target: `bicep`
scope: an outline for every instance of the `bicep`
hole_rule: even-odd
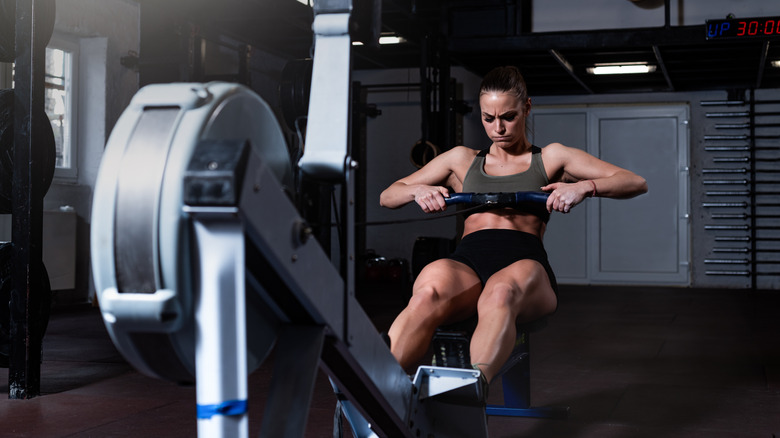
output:
[[[419,170],[397,181],[409,185],[419,184],[435,186],[446,186],[452,179],[454,174],[453,167],[453,162],[457,157],[452,152],[454,151],[449,151],[436,157]]]
[[[620,172],[624,169],[595,157],[582,150],[561,145],[555,152],[555,160],[560,166],[560,173],[563,181],[571,181],[573,182],[588,179],[606,178],[614,175]]]

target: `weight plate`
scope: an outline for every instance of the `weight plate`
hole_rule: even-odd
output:
[[[16,0],[0,0],[0,62],[13,62],[15,59],[15,30],[16,8]],[[41,48],[45,48],[48,44],[50,40],[54,29],[56,12],[55,4],[55,0],[46,0],[37,2],[44,9],[40,19],[36,24],[42,28],[42,37],[39,42]]]
[[[14,90],[0,90],[0,214],[10,214],[12,207],[12,185],[14,164],[13,160],[14,152]],[[54,174],[56,163],[56,145],[52,126],[44,110],[35,111],[36,121],[41,130],[35,138],[37,141],[34,147],[35,154],[32,158],[36,168],[37,175],[42,179],[43,187],[42,194],[45,196],[51,184]]]
[[[10,313],[9,306],[11,293],[13,289],[13,247],[11,242],[2,242],[0,246],[0,367],[7,367],[9,358],[11,340],[10,335]],[[36,315],[32,315],[39,325],[41,336],[45,334],[50,316],[51,294],[51,287],[47,271],[43,263],[39,261],[41,270],[41,276],[30,280],[34,292],[40,293],[40,306]]]

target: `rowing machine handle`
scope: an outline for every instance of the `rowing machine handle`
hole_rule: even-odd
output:
[[[465,203],[470,203],[472,199],[473,193],[451,193],[449,197],[445,199],[445,204],[448,205],[458,204]]]
[[[484,194],[474,193],[451,193],[449,198],[445,198],[445,205],[460,204],[503,204],[510,203],[512,204],[526,202],[546,203],[549,193],[524,191],[525,192],[505,193],[488,193]]]

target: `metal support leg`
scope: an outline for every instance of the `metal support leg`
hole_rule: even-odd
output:
[[[40,18],[45,9],[41,0],[30,1],[16,0],[16,43],[15,74],[14,139],[12,191],[12,236],[14,252],[13,265],[13,288],[9,302],[2,305],[10,307],[10,358],[8,379],[9,399],[28,399],[40,395],[40,373],[43,333],[39,309],[46,305],[44,291],[36,288],[36,279],[46,274],[41,271],[42,249],[42,224],[44,191],[39,162],[42,131],[37,125],[40,119],[31,116],[44,102],[45,44],[40,44],[41,32],[35,32],[36,19]]]
[[[305,429],[324,340],[324,327],[316,326],[287,325],[280,329],[275,352],[273,378],[266,404],[260,438],[298,438],[304,436]]]
[[[331,384],[336,395],[339,401],[337,405],[337,410],[336,415],[339,416],[343,414],[349,424],[355,438],[378,438],[378,435],[370,428],[370,424],[358,410],[356,406],[344,396],[331,379]],[[340,427],[340,419],[334,418],[334,422],[338,421]],[[341,433],[341,428],[337,427],[339,433]],[[334,432],[334,436],[341,436]]]
[[[413,436],[432,437],[456,437],[487,438],[488,434],[485,410],[485,398],[478,371],[471,369],[464,369],[424,366],[419,367],[414,379],[416,394],[410,422]]]
[[[529,332],[520,330],[518,334],[520,341],[509,360],[500,373],[502,380],[502,384],[504,400],[504,405],[487,405],[485,414],[492,416],[532,417],[537,418],[564,419],[568,417],[569,406],[531,406],[530,369],[530,341]]]
[[[247,405],[248,389],[245,286],[244,240],[243,229],[234,207],[193,213],[192,225],[197,255],[193,272],[199,272],[196,287],[195,317],[197,326],[196,335],[196,386],[198,429],[198,436],[205,438],[248,438],[248,424]]]

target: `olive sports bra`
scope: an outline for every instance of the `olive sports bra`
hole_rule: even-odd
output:
[[[478,153],[472,162],[463,181],[462,192],[483,193],[494,193],[527,191],[542,192],[540,188],[549,184],[549,180],[544,167],[541,154],[541,148],[532,145],[531,165],[528,170],[520,173],[504,176],[492,176],[485,173],[484,168],[485,157],[490,149],[484,149]],[[520,204],[517,209],[524,212],[533,214],[539,217],[546,223],[549,219],[549,215],[544,204],[530,203]]]

